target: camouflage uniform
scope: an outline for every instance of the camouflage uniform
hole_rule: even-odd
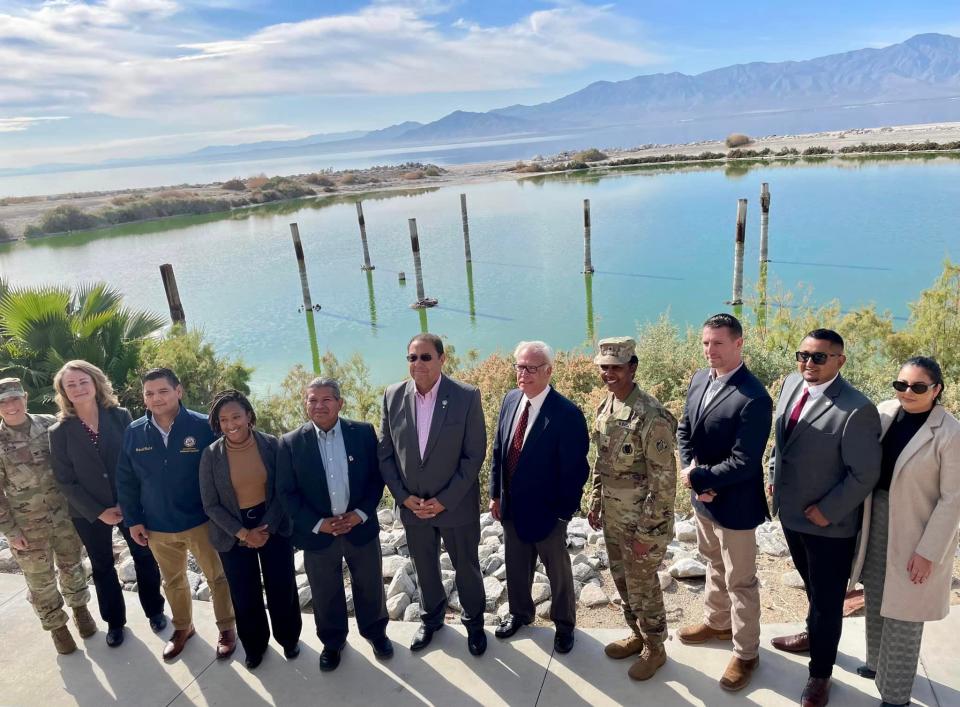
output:
[[[656,399],[636,387],[622,403],[611,392],[598,408],[591,436],[598,452],[594,468],[591,512],[601,517],[612,576],[621,597],[625,620],[636,636],[642,637],[651,650],[661,648],[668,635],[663,597],[657,574],[668,544],[673,539],[677,467],[674,451],[677,421]],[[629,348],[628,361],[633,352],[633,339],[618,338],[600,341],[601,353],[596,360],[603,363],[613,362],[609,355],[603,361],[604,343],[613,342]],[[632,550],[633,541],[654,545],[644,558],[636,559]]]
[[[27,551],[10,548],[24,575],[29,591],[29,599],[44,628],[51,631],[67,624],[69,618],[63,609],[64,600],[72,608],[85,607],[91,599],[81,558],[81,544],[69,515],[67,502],[55,483],[52,471],[47,430],[57,421],[52,415],[28,415],[31,425],[28,433],[21,433],[0,421],[0,532],[9,539],[22,535],[30,543]],[[57,587],[53,564],[59,569],[61,592]]]

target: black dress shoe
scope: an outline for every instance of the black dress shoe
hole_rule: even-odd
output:
[[[468,634],[467,641],[470,654],[476,656],[480,656],[486,651],[487,645],[486,632],[481,628],[476,629],[468,629]]]
[[[499,639],[505,639],[512,636],[521,628],[526,624],[513,614],[510,614],[502,620],[495,631],[495,636]]]
[[[120,645],[124,642],[124,626],[111,627],[108,628],[106,636],[106,644],[110,647],[116,647]]]
[[[167,619],[163,612],[161,612],[153,616],[149,617],[149,624],[152,630],[156,633],[162,631],[167,625]]]
[[[435,627],[430,627],[422,623],[410,644],[410,650],[414,652],[422,650],[428,646],[432,639],[433,634],[442,629],[445,624],[441,624]]]
[[[261,664],[264,657],[264,652],[259,652],[261,653],[248,654],[245,659],[245,665],[248,670],[253,670]]]
[[[574,632],[557,632],[554,639],[554,647],[556,652],[563,654],[569,653],[572,649],[574,645]]]
[[[388,659],[392,657],[394,653],[394,650],[392,642],[386,635],[380,637],[369,641],[373,649],[375,656],[379,659]]]
[[[861,677],[869,679],[876,679],[876,671],[871,669],[866,665],[862,665],[856,668],[856,673]]]
[[[299,642],[291,647],[284,648],[284,654],[287,659],[290,660],[296,659],[300,654],[301,650]]]
[[[912,702],[904,703],[900,704],[883,701],[881,704],[881,707],[909,707],[913,704]]]
[[[338,667],[340,663],[343,646],[332,648],[324,646],[319,658],[319,669],[323,672],[329,672],[334,670]]]

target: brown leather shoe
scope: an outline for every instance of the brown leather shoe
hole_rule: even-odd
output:
[[[723,640],[732,640],[732,633],[731,629],[721,630],[715,629],[704,623],[695,625],[683,627],[677,631],[677,636],[680,641],[685,644],[699,644],[704,643],[712,639]]]
[[[162,655],[164,660],[172,660],[178,656],[182,651],[186,643],[196,632],[192,624],[188,629],[178,629],[174,631],[164,649]]]
[[[785,636],[776,637],[771,640],[771,644],[777,649],[783,651],[797,653],[806,652],[810,650],[809,634],[805,631],[797,634]]]
[[[725,690],[733,692],[741,690],[749,684],[753,672],[759,664],[759,657],[748,660],[733,656],[719,682],[720,686]]]
[[[823,707],[828,704],[831,682],[830,678],[816,678],[810,677],[808,680],[801,697],[801,707]]]
[[[225,659],[231,656],[235,652],[237,640],[235,629],[228,629],[220,632],[216,648],[216,655],[217,659]]]

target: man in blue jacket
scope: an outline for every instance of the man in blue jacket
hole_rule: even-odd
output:
[[[551,617],[556,629],[554,645],[558,653],[567,653],[573,648],[576,613],[576,600],[570,559],[566,547],[566,525],[579,507],[584,484],[589,474],[587,458],[589,438],[584,415],[577,406],[550,386],[553,360],[553,350],[542,341],[520,342],[514,352],[517,387],[506,395],[502,404],[493,449],[489,490],[491,514],[504,526],[506,575],[510,613],[495,631],[497,638],[508,638],[523,626],[533,621],[535,609],[531,591],[537,557],[542,560],[551,586]]]
[[[217,658],[230,657],[236,647],[235,618],[228,586],[218,554],[209,541],[207,523],[199,487],[199,465],[202,451],[215,440],[206,416],[182,406],[183,389],[175,373],[168,368],[153,368],[142,376],[143,393],[146,415],[132,422],[125,432],[116,474],[118,502],[132,537],[138,544],[150,547],[159,566],[166,596],[171,608],[174,631],[163,652],[163,659],[171,660],[179,655],[188,639],[193,636],[191,588],[187,580],[187,551],[193,554],[209,585],[218,629]]]

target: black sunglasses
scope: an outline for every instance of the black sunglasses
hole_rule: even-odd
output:
[[[815,365],[820,365],[825,364],[829,357],[839,356],[842,354],[833,353],[797,351],[795,354],[796,361],[804,363],[811,359]]]
[[[428,362],[433,360],[433,354],[427,353],[418,355],[416,354],[409,354],[406,356],[406,360],[411,363],[416,362],[418,359],[423,362]]]
[[[906,381],[896,380],[891,384],[894,389],[899,392],[906,392],[908,389],[913,391],[916,394],[924,394],[937,384],[929,384],[920,382],[909,384]]]

